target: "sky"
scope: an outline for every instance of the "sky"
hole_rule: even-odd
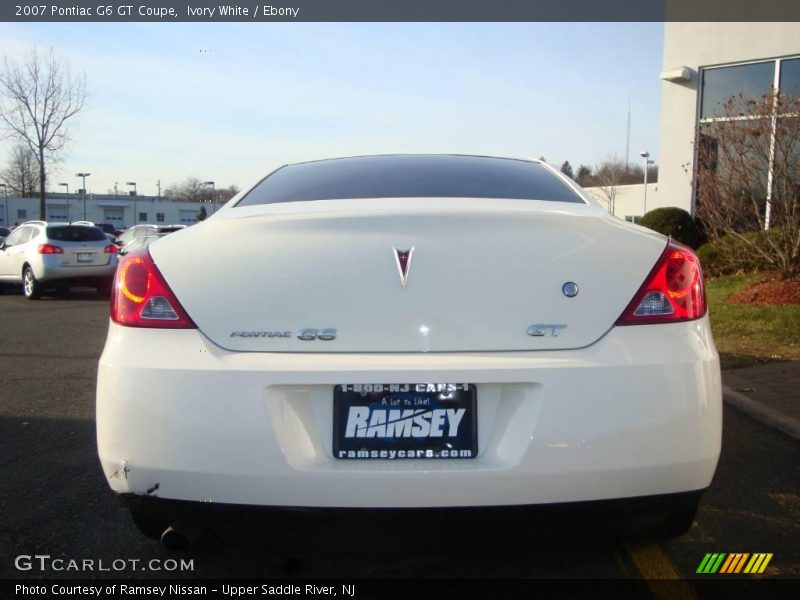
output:
[[[624,158],[628,101],[631,108],[630,160],[646,149],[657,160],[663,23],[208,23],[0,23],[0,53],[16,60],[32,47],[53,47],[77,72],[85,72],[90,94],[85,109],[73,125],[70,147],[49,181],[68,182],[71,190],[80,187],[74,173],[88,171],[87,190],[100,194],[134,180],[141,195],[156,194],[158,179],[164,187],[190,176],[245,188],[282,164],[328,157],[383,153],[468,153],[527,158],[544,156],[550,164],[595,164],[612,155]],[[0,165],[4,163],[12,142],[0,140]]]

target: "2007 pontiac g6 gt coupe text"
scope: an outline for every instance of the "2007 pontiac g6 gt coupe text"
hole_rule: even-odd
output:
[[[197,518],[197,506],[336,509],[499,507],[636,507],[629,514],[657,514],[659,535],[678,535],[691,525],[701,493],[712,481],[721,448],[721,388],[719,362],[709,327],[701,269],[694,252],[656,233],[614,218],[573,182],[541,162],[472,156],[392,155],[334,159],[284,166],[232,200],[207,221],[170,235],[122,259],[115,278],[108,338],[99,366],[97,408],[99,458],[111,487],[128,500],[136,522],[145,533],[157,535],[171,524]]]

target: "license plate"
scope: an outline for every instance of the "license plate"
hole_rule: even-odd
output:
[[[77,261],[80,262],[86,263],[87,262],[92,262],[93,260],[93,254],[91,253],[77,253]]]
[[[477,457],[477,390],[475,384],[351,384],[334,386],[334,409],[333,456],[339,459],[374,459],[393,460],[416,459],[468,459]]]

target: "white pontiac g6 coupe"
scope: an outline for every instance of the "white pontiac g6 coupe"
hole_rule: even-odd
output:
[[[679,535],[692,523],[701,493],[711,482],[721,449],[721,385],[718,355],[711,334],[700,265],[694,252],[659,234],[612,217],[572,181],[541,162],[473,156],[437,155],[385,155],[324,160],[283,166],[235,198],[205,222],[166,237],[123,258],[116,273],[107,342],[100,361],[97,391],[98,451],[109,485],[127,500],[136,523],[147,535],[204,526],[205,509],[445,509],[452,511],[506,507],[524,511],[556,506],[594,515],[604,507],[626,517],[655,516],[659,535]]]

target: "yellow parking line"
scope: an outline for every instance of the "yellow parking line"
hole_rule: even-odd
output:
[[[666,554],[660,547],[654,544],[626,542],[623,546],[641,575],[646,581],[651,592],[656,599],[667,598],[681,600],[697,600],[698,596],[692,588],[681,576]],[[658,580],[675,580],[670,586],[659,585]]]

